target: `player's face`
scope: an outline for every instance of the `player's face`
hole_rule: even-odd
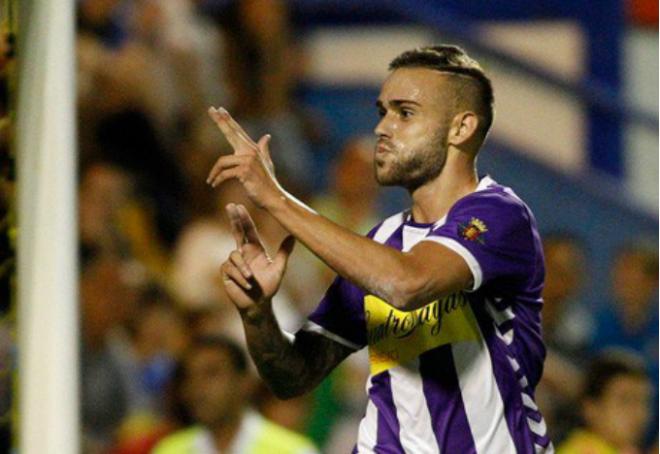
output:
[[[185,377],[182,388],[184,400],[194,419],[200,423],[209,427],[216,427],[236,417],[243,406],[244,393],[242,388],[245,381],[244,377],[235,370],[230,358],[226,352],[211,348],[202,348],[193,352],[186,361],[185,368]]]
[[[374,160],[376,179],[381,185],[397,185],[413,190],[438,176],[443,169],[447,154],[447,138],[452,118],[453,120],[448,75],[433,70],[422,68],[401,68],[392,72],[383,85],[377,104],[380,120],[375,130],[378,139]]]

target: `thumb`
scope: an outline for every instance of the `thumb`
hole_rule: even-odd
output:
[[[290,255],[294,248],[295,244],[295,237],[289,234],[282,242],[273,260],[274,264],[281,268],[285,268]]]

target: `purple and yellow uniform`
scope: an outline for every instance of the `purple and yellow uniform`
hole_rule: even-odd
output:
[[[531,210],[510,190],[485,176],[474,192],[457,201],[446,216],[433,224],[416,224],[408,211],[387,218],[367,235],[378,242],[405,252],[422,241],[433,241],[451,249],[464,259],[473,274],[473,286],[469,289],[432,302],[414,311],[402,312],[340,277],[335,280],[303,329],[322,334],[355,350],[368,346],[371,372],[367,385],[368,405],[358,433],[356,453],[498,453],[549,453],[554,450],[547,436],[545,423],[534,401],[534,389],[541,376],[545,354],[540,325],[541,297],[544,269],[541,243]]]

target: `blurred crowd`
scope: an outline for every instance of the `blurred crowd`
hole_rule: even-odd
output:
[[[377,187],[371,176],[371,137],[350,138],[334,163],[329,191],[314,193],[311,149],[324,139],[320,121],[296,103],[293,91],[304,67],[302,51],[296,47],[286,2],[267,0],[217,2],[211,7],[192,0],[85,0],[78,3],[78,88],[80,167],[79,204],[81,271],[81,379],[85,453],[147,453],[157,445],[156,452],[183,452],[181,443],[204,443],[202,434],[185,429],[202,426],[220,451],[234,452],[245,427],[260,418],[279,429],[268,437],[268,452],[278,452],[276,437],[295,436],[280,452],[350,452],[366,397],[362,390],[369,370],[363,357],[357,357],[336,370],[313,394],[282,403],[256,377],[254,366],[229,360],[237,348],[245,355],[241,321],[220,286],[219,267],[235,246],[223,208],[231,201],[248,205],[268,248],[279,245],[285,233],[271,217],[250,204],[240,186],[231,182],[214,191],[205,184],[206,175],[219,155],[230,150],[206,112],[210,105],[227,107],[254,138],[266,131],[274,136],[271,148],[279,179],[288,190],[341,223],[364,233],[378,221],[376,209]],[[328,287],[333,275],[314,257],[299,246],[291,261],[286,281],[274,301],[275,313],[285,329],[294,333]]]
[[[254,138],[272,133],[272,154],[279,179],[290,192],[340,224],[363,234],[382,218],[371,163],[372,137],[348,137],[326,170],[328,186],[319,191],[314,178],[312,149],[327,138],[322,119],[299,103],[293,93],[306,63],[284,0],[203,1],[199,0],[79,0],[77,4],[79,191],[81,338],[81,406],[84,452],[92,454],[120,454],[173,453],[192,440],[201,452],[241,452],[248,428],[260,427],[267,452],[350,453],[366,403],[364,388],[368,372],[365,355],[355,353],[310,395],[287,401],[277,400],[259,380],[246,352],[240,319],[222,289],[218,269],[235,245],[223,207],[230,201],[247,205],[271,252],[286,234],[270,216],[250,204],[239,185],[229,182],[214,190],[205,184],[206,174],[219,155],[230,150],[205,112],[210,105],[226,107]],[[642,453],[657,443],[658,347],[658,246],[639,243],[623,244],[611,261],[610,298],[596,310],[579,301],[590,270],[590,254],[581,238],[567,232],[545,232],[544,241],[547,270],[543,324],[548,351],[545,372],[536,397],[556,446],[564,453]],[[287,277],[273,305],[283,328],[294,333],[322,296],[333,274],[300,245],[291,257]]]

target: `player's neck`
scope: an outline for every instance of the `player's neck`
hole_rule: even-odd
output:
[[[451,208],[458,200],[474,191],[479,184],[474,161],[463,156],[454,156],[450,155],[443,169],[437,177],[416,189],[411,193],[412,201],[412,214],[415,222],[426,223],[433,223],[445,216]]]

